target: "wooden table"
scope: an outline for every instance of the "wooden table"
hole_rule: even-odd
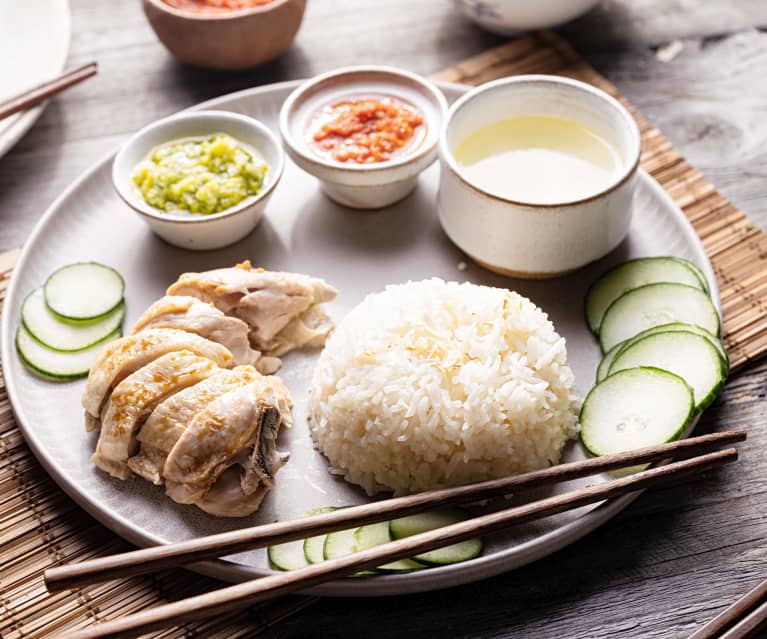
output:
[[[470,637],[681,638],[767,574],[767,462],[762,451],[767,449],[765,362],[731,379],[722,397],[706,414],[700,432],[745,425],[751,432],[741,463],[700,480],[644,495],[620,516],[585,539],[548,558],[512,573],[451,590],[391,599],[323,600],[273,630],[275,637],[376,638]],[[190,69],[175,62],[153,36],[136,0],[72,0],[73,36],[70,67],[97,59],[100,75],[51,102],[38,123],[0,163],[0,251],[21,244],[49,203],[86,168],[115,148],[125,135],[161,116],[220,94],[265,83],[304,77],[350,63],[389,63],[427,74],[504,41],[479,30],[455,14],[446,0],[399,0],[375,1],[312,0],[295,46],[281,59],[255,71],[227,74]],[[640,108],[706,176],[763,228],[767,226],[767,4],[762,0],[613,0],[560,31]],[[684,45],[672,61],[659,61],[658,48],[677,39]]]

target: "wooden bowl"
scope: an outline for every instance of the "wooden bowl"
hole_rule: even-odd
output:
[[[200,67],[227,70],[232,70],[249,68],[277,58],[290,47],[301,23],[307,0],[275,0],[266,5],[240,10],[199,13],[180,10],[170,6],[161,0],[142,0],[143,8],[149,22],[157,36],[173,55],[183,62]]]

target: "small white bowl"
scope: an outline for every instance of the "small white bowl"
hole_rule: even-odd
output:
[[[437,159],[437,145],[447,109],[446,99],[436,86],[418,75],[397,69],[383,66],[361,66],[345,68],[321,75],[301,85],[287,99],[281,109],[279,119],[280,132],[288,155],[299,167],[318,178],[325,193],[336,202],[355,209],[374,209],[387,206],[403,198],[414,189],[419,174]],[[416,107],[424,117],[426,132],[418,144],[405,150],[390,160],[369,164],[343,163],[322,156],[313,151],[307,132],[312,117],[323,107],[343,99],[367,96],[392,96],[402,99]]]
[[[441,174],[438,195],[439,217],[444,230],[455,244],[481,265],[501,274],[526,278],[554,277],[574,270],[604,256],[618,245],[626,235],[631,221],[633,193],[641,150],[641,138],[637,124],[626,109],[606,93],[588,84],[556,76],[530,75],[507,78],[485,84],[468,93],[452,105],[440,141]],[[619,152],[623,169],[606,188],[583,199],[551,204],[536,204],[517,201],[491,193],[474,184],[465,174],[453,155],[454,148],[470,134],[481,128],[505,119],[533,115],[548,116],[574,120],[596,131]]]
[[[113,185],[119,195],[157,235],[172,245],[191,250],[207,250],[220,248],[235,243],[250,233],[261,220],[268,200],[281,177],[284,167],[284,154],[277,138],[264,124],[252,118],[236,113],[221,111],[195,111],[180,113],[157,121],[142,129],[128,140],[114,158],[112,170]],[[185,138],[207,136],[215,133],[226,133],[261,154],[268,168],[261,190],[257,194],[222,212],[210,215],[166,213],[146,203],[132,181],[132,172],[153,148],[171,141]]]
[[[512,0],[453,0],[456,7],[467,17],[480,26],[494,33],[505,36],[517,34],[522,31],[550,28],[574,19],[591,9],[599,0]]]

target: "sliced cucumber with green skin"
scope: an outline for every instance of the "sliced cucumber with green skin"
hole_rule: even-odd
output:
[[[710,293],[710,289],[708,281],[706,276],[703,272],[697,265],[690,261],[686,260],[682,258],[674,257],[675,260],[682,263],[694,271],[698,278],[702,287],[705,292]]]
[[[718,352],[726,370],[729,370],[729,358],[720,340],[706,330],[696,325],[680,322],[659,325],[641,332],[634,337],[614,348],[625,347],[648,336],[660,333],[675,332],[689,332],[697,334],[707,339]]]
[[[311,537],[304,540],[303,545],[303,551],[306,558],[309,563],[318,563],[324,560],[324,545],[327,535],[325,534]]]
[[[357,551],[355,534],[356,528],[335,531],[327,534],[325,540],[323,548],[323,558],[326,560],[333,559],[345,556]]]
[[[115,331],[100,342],[88,348],[75,352],[64,352],[51,349],[34,338],[22,324],[19,328],[16,335],[16,346],[23,363],[34,373],[47,379],[58,381],[67,381],[87,376],[93,362],[105,344],[119,337],[121,333],[119,329]]]
[[[585,303],[585,312],[588,325],[594,334],[599,334],[604,316],[611,304],[627,291],[652,283],[670,282],[683,284],[706,291],[696,272],[689,263],[678,258],[664,257],[651,257],[631,260],[618,265],[601,276],[591,287],[587,293]]]
[[[684,432],[695,414],[692,390],[682,378],[668,371],[646,367],[639,367],[616,372],[591,389],[583,403],[580,415],[582,444],[593,455],[602,455],[627,451],[648,446],[657,445],[678,439]]]
[[[717,350],[706,337],[690,332],[669,332],[650,335],[627,345],[616,356],[610,368],[608,376],[619,371],[639,367],[652,367],[662,369],[678,375],[692,388],[696,410],[702,410],[712,402],[724,384],[727,372],[724,364]],[[655,401],[654,395],[648,394],[651,402]]]
[[[628,345],[654,334],[669,332],[690,332],[698,334],[707,339],[717,350],[720,356],[726,372],[729,372],[729,358],[720,340],[706,330],[696,325],[680,322],[661,325],[648,329],[639,333],[634,337],[622,342],[610,349],[601,360],[597,370],[596,381],[600,382],[608,376],[609,370],[615,357]]]
[[[304,540],[297,540],[275,545],[269,547],[267,552],[269,561],[274,568],[285,571],[295,570],[309,566],[303,548]]]
[[[324,545],[327,535],[323,534],[307,538],[303,542],[303,548],[304,554],[308,563],[318,563],[324,560]],[[312,515],[337,510],[339,507],[322,507],[308,511],[306,515]]]
[[[628,291],[612,303],[605,314],[600,329],[600,343],[603,353],[607,353],[613,347],[647,329],[660,325],[675,322],[683,322],[696,325],[715,335],[719,335],[720,321],[716,309],[707,294],[700,289],[682,284],[670,283],[658,283],[647,285]]]
[[[366,525],[356,529],[355,534],[356,547],[357,551],[363,550],[387,543],[392,542],[389,526],[389,522],[379,522],[374,524]],[[409,559],[403,559],[378,566],[377,570],[381,572],[407,572],[424,568],[424,565]]]
[[[612,348],[604,355],[597,368],[596,378],[597,384],[608,376],[609,370],[615,357],[625,344],[625,342],[621,342]]]
[[[28,295],[22,306],[21,314],[24,325],[31,335],[48,347],[58,351],[73,352],[87,348],[99,342],[121,327],[125,312],[125,306],[123,301],[103,319],[93,323],[78,325],[62,322],[50,311],[45,302],[43,290],[37,289]]]
[[[100,319],[114,310],[123,299],[125,285],[122,276],[112,268],[95,262],[71,264],[60,268],[49,277],[44,286],[45,303],[56,315],[69,320],[93,320]]]
[[[323,555],[325,560],[330,560],[346,556],[360,550],[357,544],[356,529],[347,529],[328,533],[326,536],[323,549]],[[365,570],[354,573],[352,576],[357,577],[370,575],[376,572],[372,570]]]
[[[305,552],[304,547],[307,540],[301,539],[281,544],[273,545],[268,548],[267,553],[269,561],[272,567],[280,570],[287,571],[294,570],[306,567],[311,564]],[[309,516],[331,511],[337,509],[334,507],[324,507],[312,509],[306,512],[304,516]],[[321,539],[324,544],[325,534],[312,539]],[[319,550],[320,556],[319,562],[322,560],[322,550],[321,546]]]
[[[470,519],[472,515],[461,508],[445,508],[426,513],[418,514],[396,519],[390,522],[390,533],[393,539],[400,539]],[[429,565],[443,565],[456,563],[473,559],[481,553],[483,545],[481,539],[470,539],[435,550],[420,554],[413,557],[415,561]]]

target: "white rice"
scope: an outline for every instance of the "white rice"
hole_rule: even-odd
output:
[[[565,442],[577,434],[577,403],[573,392],[574,376],[566,361],[565,340],[557,334],[547,315],[526,298],[508,290],[432,279],[387,287],[384,292],[370,295],[343,320],[327,343],[313,375],[310,403],[310,429],[316,446],[330,461],[331,469],[372,494],[386,489],[401,494],[482,480],[544,467],[558,462]]]

